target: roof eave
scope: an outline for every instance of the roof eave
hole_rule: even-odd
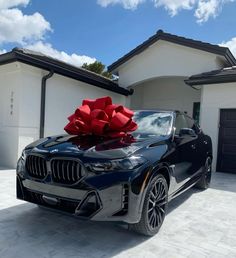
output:
[[[210,84],[216,84],[225,83],[236,82],[236,75],[226,75],[224,76],[213,77],[203,78],[205,77],[199,78],[192,78],[185,80],[185,83],[190,86],[194,86]]]
[[[127,62],[128,60],[142,52],[147,48],[159,40],[163,40],[176,44],[184,46],[193,48],[211,53],[225,57],[226,59],[229,63],[229,65],[236,65],[236,60],[230,51],[227,47],[221,47],[217,45],[213,45],[195,40],[187,39],[183,37],[176,36],[168,33],[164,33],[164,32],[160,30],[155,35],[151,37],[122,57],[109,66],[108,67],[108,71],[111,72],[115,71],[118,67]]]
[[[104,78],[82,70],[78,72],[78,70],[69,65],[63,63],[63,66],[60,61],[54,60],[51,62],[32,56],[25,54],[20,51],[14,50],[8,53],[7,53],[0,56],[0,65],[2,65],[13,62],[18,61],[32,66],[50,71],[51,70],[58,74],[74,79],[90,84],[94,86],[108,90],[122,95],[127,96],[132,94],[132,92],[117,85],[113,82]]]
[[[234,56],[228,48],[226,50],[225,57],[227,61],[228,61],[231,66],[235,66],[236,64],[236,60]]]

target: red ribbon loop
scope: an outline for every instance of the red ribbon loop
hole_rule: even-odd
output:
[[[124,136],[129,132],[137,130],[137,125],[132,119],[134,112],[131,110],[121,105],[112,104],[112,99],[108,96],[93,100],[87,99],[83,100],[82,104],[83,105],[76,109],[74,114],[68,117],[69,123],[65,126],[64,130],[69,134],[76,135],[92,135],[104,136],[114,138]]]

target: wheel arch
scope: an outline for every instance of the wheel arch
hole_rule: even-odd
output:
[[[170,172],[170,168],[165,164],[159,164],[158,167],[153,168],[151,171],[149,171],[150,174],[147,181],[146,180],[146,185],[143,190],[142,195],[142,199],[140,204],[139,211],[140,212],[142,211],[145,197],[147,190],[153,178],[154,178],[158,175],[163,175],[166,180],[168,185],[168,190],[170,186],[171,175]]]
[[[170,168],[165,164],[158,166],[157,168],[153,169],[152,175],[150,177],[148,181],[147,188],[153,178],[159,174],[163,175],[167,182],[168,186],[169,189],[170,183],[170,177],[171,179],[170,172]]]

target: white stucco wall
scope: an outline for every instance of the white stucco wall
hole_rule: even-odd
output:
[[[172,77],[170,78],[160,78],[142,83],[134,87],[135,91],[131,99],[131,107],[135,109],[157,109],[178,110],[186,112],[192,117],[193,105],[194,102],[200,102],[201,94],[201,90],[197,91],[188,86],[184,82],[185,78],[181,77]]]
[[[15,167],[17,160],[25,146],[39,138],[40,114],[41,84],[42,76],[49,72],[21,63],[16,62],[14,63],[0,66],[0,117],[0,166]],[[126,100],[125,96],[77,81],[60,75],[54,74],[54,76],[47,81],[46,104],[45,136],[66,133],[63,129],[67,122],[67,117],[74,112],[77,106],[79,106],[84,98],[95,98],[110,95],[115,103],[125,104]]]
[[[40,113],[41,84],[41,79],[47,72],[41,70],[37,68],[31,67],[28,65],[20,64],[21,71],[20,75],[21,79],[21,84],[19,85],[20,89],[19,114],[19,131],[18,146],[18,150],[17,159],[21,155],[21,151],[25,146],[39,138]]]
[[[81,105],[83,99],[87,98],[91,99],[106,96],[110,96],[114,103],[118,103],[125,104],[126,98],[125,96],[109,91],[96,87],[88,85],[88,84],[74,80],[59,75],[55,75],[47,81],[46,105],[46,109],[45,132],[45,136],[56,134],[60,134],[64,132],[63,128],[68,122],[67,117],[72,114],[79,105]]]
[[[201,115],[200,122],[201,126],[205,133],[211,136],[213,145],[213,155],[214,159],[213,168],[215,171],[216,167],[217,155],[218,141],[219,123],[220,115],[220,109],[232,108],[236,108],[236,83],[223,83],[219,84],[204,85],[202,88],[201,109]]]
[[[19,132],[18,128],[19,118],[19,94],[20,90],[18,86],[21,82],[20,67],[18,63],[8,64],[1,67],[0,72],[0,166],[2,167],[7,166],[12,163],[12,159],[16,158],[18,150],[18,140]]]
[[[188,77],[194,74],[200,73],[216,69],[223,67],[223,59],[213,54],[203,51],[160,40],[155,43],[141,53],[135,56],[119,67],[115,70],[119,73],[119,84],[124,87],[127,87],[140,82],[153,78],[165,76],[184,76]]]

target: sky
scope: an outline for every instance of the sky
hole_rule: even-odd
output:
[[[96,60],[100,61],[106,65],[109,65],[154,34],[160,29],[173,34],[229,47],[236,57],[236,0],[52,0],[48,1],[44,0],[0,0],[0,53],[10,52],[13,47],[20,47],[27,48],[64,61],[77,66],[81,66],[84,62],[91,63]]]

